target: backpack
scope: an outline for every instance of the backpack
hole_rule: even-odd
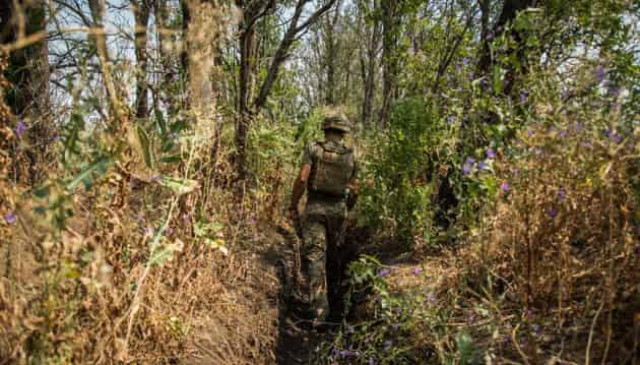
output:
[[[355,164],[353,154],[353,150],[341,144],[317,142],[312,148],[313,165],[310,178],[309,189],[310,191],[332,196],[341,197],[346,197],[347,186],[353,177],[355,168]]]

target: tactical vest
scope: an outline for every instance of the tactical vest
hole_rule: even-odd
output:
[[[353,150],[343,145],[332,143],[317,142],[312,147],[313,164],[309,184],[309,189],[311,192],[338,197],[345,197],[348,184],[353,177],[355,165],[353,154]]]

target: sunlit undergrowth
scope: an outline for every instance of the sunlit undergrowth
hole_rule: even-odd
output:
[[[437,259],[427,256],[424,265],[395,269],[367,259],[352,265],[352,288],[356,296],[365,282],[371,299],[366,309],[367,321],[344,327],[333,343],[327,343],[325,353],[338,363],[386,364],[405,363],[525,363],[536,364],[550,361],[628,363],[638,358],[639,340],[640,277],[637,268],[640,263],[638,172],[637,116],[627,110],[633,102],[624,91],[624,85],[611,80],[613,72],[605,72],[606,66],[596,64],[567,69],[575,78],[568,84],[541,69],[531,75],[516,102],[481,97],[474,105],[492,110],[501,118],[484,127],[486,147],[471,150],[461,147],[457,158],[454,185],[461,199],[455,230],[459,233],[456,248]],[[437,227],[412,223],[431,219],[428,193],[421,201],[425,209],[399,196],[421,196],[424,188],[436,182],[422,182],[420,175],[400,174],[405,180],[385,194],[380,191],[397,178],[382,165],[371,170],[374,194],[366,202],[383,209],[377,217],[391,219],[397,225],[385,226],[387,231],[403,226],[412,231],[415,244],[427,237],[437,241]],[[391,136],[388,149],[402,151],[400,169],[411,170],[415,159],[424,170],[443,145],[419,142],[434,134],[404,129],[405,134]],[[421,120],[429,119],[429,107],[413,104],[424,113]],[[411,207],[395,218],[393,213]]]
[[[3,196],[2,252],[0,298],[0,358],[34,363],[100,363],[118,361],[150,363],[168,362],[193,357],[212,362],[254,363],[271,361],[275,332],[270,303],[277,290],[274,277],[265,275],[249,240],[255,242],[260,217],[272,214],[284,185],[282,175],[272,176],[278,165],[259,168],[261,187],[271,194],[248,193],[240,205],[234,202],[228,158],[227,123],[219,118],[187,113],[124,126],[122,133],[128,138],[117,138],[96,125],[89,123],[78,108],[66,124],[65,134],[56,142],[55,153],[65,158],[33,191],[24,185],[3,180],[1,189]],[[25,136],[30,132],[14,128],[8,132],[13,142],[26,148]],[[261,146],[269,142],[258,136]]]
[[[253,364],[283,362],[275,352],[278,292],[274,263],[289,254],[274,226],[281,224],[304,145],[319,136],[324,106],[341,106],[356,128],[348,143],[357,149],[361,190],[348,243],[367,253],[350,266],[348,320],[322,344],[314,360],[319,363],[401,364],[550,363],[632,363],[640,360],[640,300],[639,133],[638,3],[630,0],[570,1],[496,0],[467,1],[323,0],[270,1],[148,0],[65,1],[21,0],[0,7],[1,88],[0,129],[0,363],[174,363]]]

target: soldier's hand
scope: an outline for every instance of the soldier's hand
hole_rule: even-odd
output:
[[[299,214],[298,209],[294,207],[290,207],[288,213],[288,217],[293,223],[297,223],[299,219]]]

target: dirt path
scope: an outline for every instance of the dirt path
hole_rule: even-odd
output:
[[[232,293],[227,301],[217,299],[212,312],[205,318],[197,318],[198,323],[192,334],[192,356],[182,363],[191,364],[276,364],[283,365],[308,364],[310,352],[309,337],[310,324],[300,319],[302,315],[299,311],[302,306],[293,299],[294,280],[293,276],[297,259],[295,254],[298,241],[291,229],[281,227],[263,231],[253,244],[258,248],[247,261],[247,270],[243,280],[226,289]],[[388,279],[393,291],[410,291],[425,286],[425,279],[434,286],[441,280],[443,267],[435,260],[427,267],[412,261],[410,257],[396,253],[386,257],[383,262],[393,270]],[[347,238],[348,245],[363,246],[370,240],[360,232],[355,232],[353,236]],[[225,314],[221,316],[218,311],[222,305]],[[354,250],[352,260],[359,256]],[[416,275],[417,270],[425,274]]]
[[[193,365],[218,364],[308,364],[308,337],[303,325],[296,313],[295,303],[291,301],[292,276],[294,257],[294,237],[289,231],[281,229],[264,229],[252,244],[257,248],[252,257],[247,259],[249,267],[244,280],[228,289],[234,292],[234,301],[222,305],[230,307],[225,317],[213,312],[206,318],[197,318],[198,324],[192,335],[191,345],[193,354],[182,363]]]

